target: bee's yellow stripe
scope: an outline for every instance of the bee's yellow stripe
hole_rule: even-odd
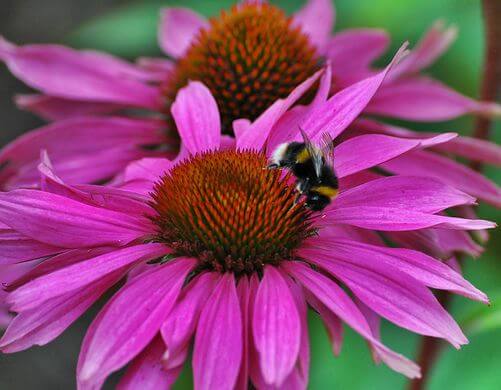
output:
[[[327,197],[332,198],[336,196],[338,194],[339,190],[335,188],[327,186],[319,186],[311,188],[311,191],[315,192]]]
[[[296,159],[296,163],[303,163],[307,161],[310,157],[310,155],[308,149],[305,147],[297,154]]]

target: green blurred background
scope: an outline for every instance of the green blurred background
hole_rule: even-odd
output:
[[[481,74],[481,66],[484,48],[481,3],[477,0],[338,0],[336,4],[337,12],[335,31],[356,27],[374,27],[387,29],[392,35],[392,53],[407,39],[413,45],[427,28],[437,19],[459,26],[459,35],[455,44],[428,72],[463,93],[476,98]],[[445,347],[429,383],[430,389],[501,389],[501,269],[501,263],[497,258],[501,248],[499,229],[493,232],[486,253],[478,260],[466,259],[464,268],[467,278],[491,297],[492,303],[489,308],[460,297],[454,297],[452,314],[464,326],[471,343],[458,352],[449,346]],[[156,34],[159,8],[169,5],[180,5],[192,8],[206,15],[215,15],[221,7],[227,7],[232,1],[193,0],[177,1],[144,0],[140,1],[108,1],[108,6],[96,11],[96,16],[89,15],[88,20],[68,28],[56,40],[75,47],[100,49],[131,59],[136,57],[161,55],[157,45]],[[406,387],[406,379],[383,366],[374,366],[364,341],[347,328],[341,357],[333,358],[324,327],[313,313],[310,317],[310,330],[312,346],[310,389],[336,388],[341,389],[397,389]],[[50,388],[52,383],[58,388],[65,388],[62,383],[71,383],[79,343],[90,316],[86,317],[64,335],[63,339],[38,351],[0,358],[0,388],[30,388],[34,382],[37,388]],[[55,375],[48,381],[44,381],[44,372],[33,372],[39,379],[35,382],[16,374],[18,365],[24,362],[55,356],[55,365],[61,352],[66,358],[64,364],[64,379]],[[383,339],[389,346],[414,359],[419,338],[410,333],[385,323],[383,327]],[[418,129],[455,131],[464,134],[472,133],[473,118],[462,118],[456,121],[431,125],[409,126]],[[501,211],[482,206],[480,212],[483,218],[501,221]],[[292,13],[302,5],[302,0],[272,1]],[[190,370],[187,368],[176,386],[178,389],[191,388]],[[500,171],[490,167],[485,170],[498,184],[501,180]],[[501,139],[499,123],[493,133],[498,143]],[[87,1],[80,1],[80,6],[85,14]]]

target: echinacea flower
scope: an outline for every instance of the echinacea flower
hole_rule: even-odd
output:
[[[0,194],[0,221],[25,239],[23,259],[46,256],[38,266],[8,286],[10,307],[17,314],[0,342],[3,352],[12,352],[47,343],[59,335],[109,288],[126,279],[97,315],[84,338],[77,369],[79,389],[98,389],[110,374],[129,364],[120,385],[126,388],[167,388],[175,381],[192,347],[195,389],[246,389],[251,382],[255,387],[307,388],[309,363],[309,341],[306,317],[308,305],[318,312],[329,331],[335,352],[340,352],[342,321],[366,338],[376,359],[411,378],[419,376],[418,366],[386,347],[379,338],[379,321],[381,316],[412,332],[443,338],[457,348],[468,342],[458,326],[438,302],[429,288],[448,290],[485,303],[488,298],[447,265],[423,253],[408,249],[392,248],[374,242],[373,231],[411,231],[430,227],[462,230],[491,228],[491,222],[450,217],[441,213],[450,207],[473,204],[474,198],[434,179],[406,176],[378,178],[359,185],[344,185],[342,179],[387,159],[414,141],[412,149],[428,146],[427,141],[402,140],[380,135],[361,136],[339,144],[336,157],[347,166],[337,171],[341,180],[340,194],[323,213],[314,213],[297,201],[291,176],[267,169],[268,157],[260,151],[269,138],[269,123],[261,123],[236,135],[236,147],[223,139],[216,100],[202,83],[192,82],[180,91],[171,111],[181,136],[182,154],[177,160],[147,159],[131,164],[123,176],[122,188],[91,185],[67,185],[56,175],[45,154],[39,167],[42,177],[41,189],[20,189]],[[333,133],[348,125],[362,104],[363,94],[345,94],[325,100],[312,118],[308,134],[313,140],[320,125]],[[373,146],[372,153],[353,153],[366,142]],[[330,104],[344,102],[345,111],[334,114]]]
[[[159,32],[159,45],[171,59],[141,59],[134,65],[102,53],[75,50],[55,45],[30,45],[18,47],[4,40],[0,42],[0,57],[17,77],[43,94],[17,97],[18,105],[55,122],[19,138],[0,152],[1,173],[0,181],[5,189],[33,186],[38,182],[36,168],[40,148],[48,150],[61,177],[70,183],[94,183],[109,180],[130,162],[143,157],[173,156],[177,151],[176,130],[169,111],[177,92],[190,80],[202,81],[212,91],[220,110],[223,133],[233,137],[238,130],[232,123],[240,118],[255,122],[273,103],[289,98],[289,107],[311,103],[312,88],[318,70],[330,62],[333,85],[327,93],[341,90],[374,74],[371,64],[387,49],[389,39],[385,31],[370,29],[347,30],[331,36],[335,14],[331,0],[309,0],[299,12],[288,18],[278,7],[261,1],[245,1],[209,20],[186,8],[168,8],[163,11]],[[471,112],[488,116],[499,115],[500,107],[493,103],[480,103],[463,96],[434,80],[420,75],[453,41],[455,30],[436,25],[426,35],[407,59],[397,66],[363,113],[420,121],[446,120]],[[433,152],[420,152],[385,167],[390,172],[418,175],[433,175],[480,199],[499,205],[500,191],[495,184],[452,159]],[[450,153],[499,165],[501,152],[498,146],[485,142],[459,137],[445,145],[433,149]],[[379,133],[394,134],[395,128],[374,119],[354,122],[348,134]],[[127,114],[130,108],[146,111],[140,116]],[[403,131],[399,136],[416,137],[413,132]]]

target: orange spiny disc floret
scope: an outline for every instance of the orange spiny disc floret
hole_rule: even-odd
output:
[[[219,18],[211,19],[209,28],[200,31],[188,51],[179,61],[171,77],[164,87],[164,91],[168,106],[174,101],[177,91],[186,85],[189,79],[203,82],[212,92],[217,102],[220,111],[224,132],[231,134],[231,122],[239,118],[255,119],[277,99],[286,97],[293,89],[320,68],[320,62],[315,49],[310,43],[307,36],[297,27],[293,27],[291,18],[286,16],[282,10],[268,4],[247,3],[235,6],[227,13],[223,11]]]
[[[173,248],[178,255],[192,256],[199,259],[201,268],[235,272],[236,274],[260,271],[265,263],[277,264],[280,260],[289,258],[304,238],[313,233],[310,225],[308,208],[294,202],[296,192],[287,177],[281,177],[281,172],[263,169],[267,164],[266,156],[256,152],[246,151],[218,151],[200,154],[186,160],[175,167],[158,182],[153,193],[153,206],[159,215],[155,219],[159,232],[158,239]]]

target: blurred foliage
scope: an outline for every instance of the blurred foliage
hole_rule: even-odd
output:
[[[459,27],[460,34],[455,44],[428,72],[463,93],[476,97],[481,70],[483,47],[483,37],[480,0],[339,0],[336,4],[337,11],[336,30],[357,27],[374,27],[387,29],[392,35],[392,53],[406,39],[415,44],[423,33],[435,20],[440,19]],[[501,264],[495,256],[501,249],[499,230],[494,232],[486,253],[477,261],[466,260],[465,273],[469,280],[493,297],[491,306],[484,307],[460,297],[454,299],[453,312],[456,319],[465,319],[466,330],[471,343],[458,352],[451,347],[446,347],[431,379],[430,389],[450,388],[459,389],[499,389],[500,384],[501,316]],[[68,42],[77,47],[90,47],[103,50],[132,59],[138,56],[149,56],[160,55],[156,39],[159,8],[172,5],[188,7],[208,16],[217,14],[219,9],[234,3],[228,0],[182,0],[172,1],[144,0],[131,3],[83,25],[69,37]],[[385,367],[373,365],[364,341],[351,330],[346,329],[345,343],[340,357],[333,357],[327,336],[319,319],[311,313],[310,330],[312,346],[311,389],[337,388],[344,389],[373,389],[404,388],[406,379]],[[418,340],[417,336],[385,323],[383,329],[384,340],[396,350],[410,357],[414,355]],[[470,134],[473,122],[471,118],[463,118],[453,121],[431,125],[427,124],[412,125],[416,129],[456,131],[465,134]],[[272,2],[292,13],[301,6],[302,0],[282,0]],[[479,211],[482,217],[500,221],[501,212],[490,207],[482,206]],[[190,369],[186,368],[176,388],[190,388],[192,384]],[[501,172],[489,167],[486,173],[497,182],[501,182]],[[499,123],[495,132],[495,141],[501,141]]]

